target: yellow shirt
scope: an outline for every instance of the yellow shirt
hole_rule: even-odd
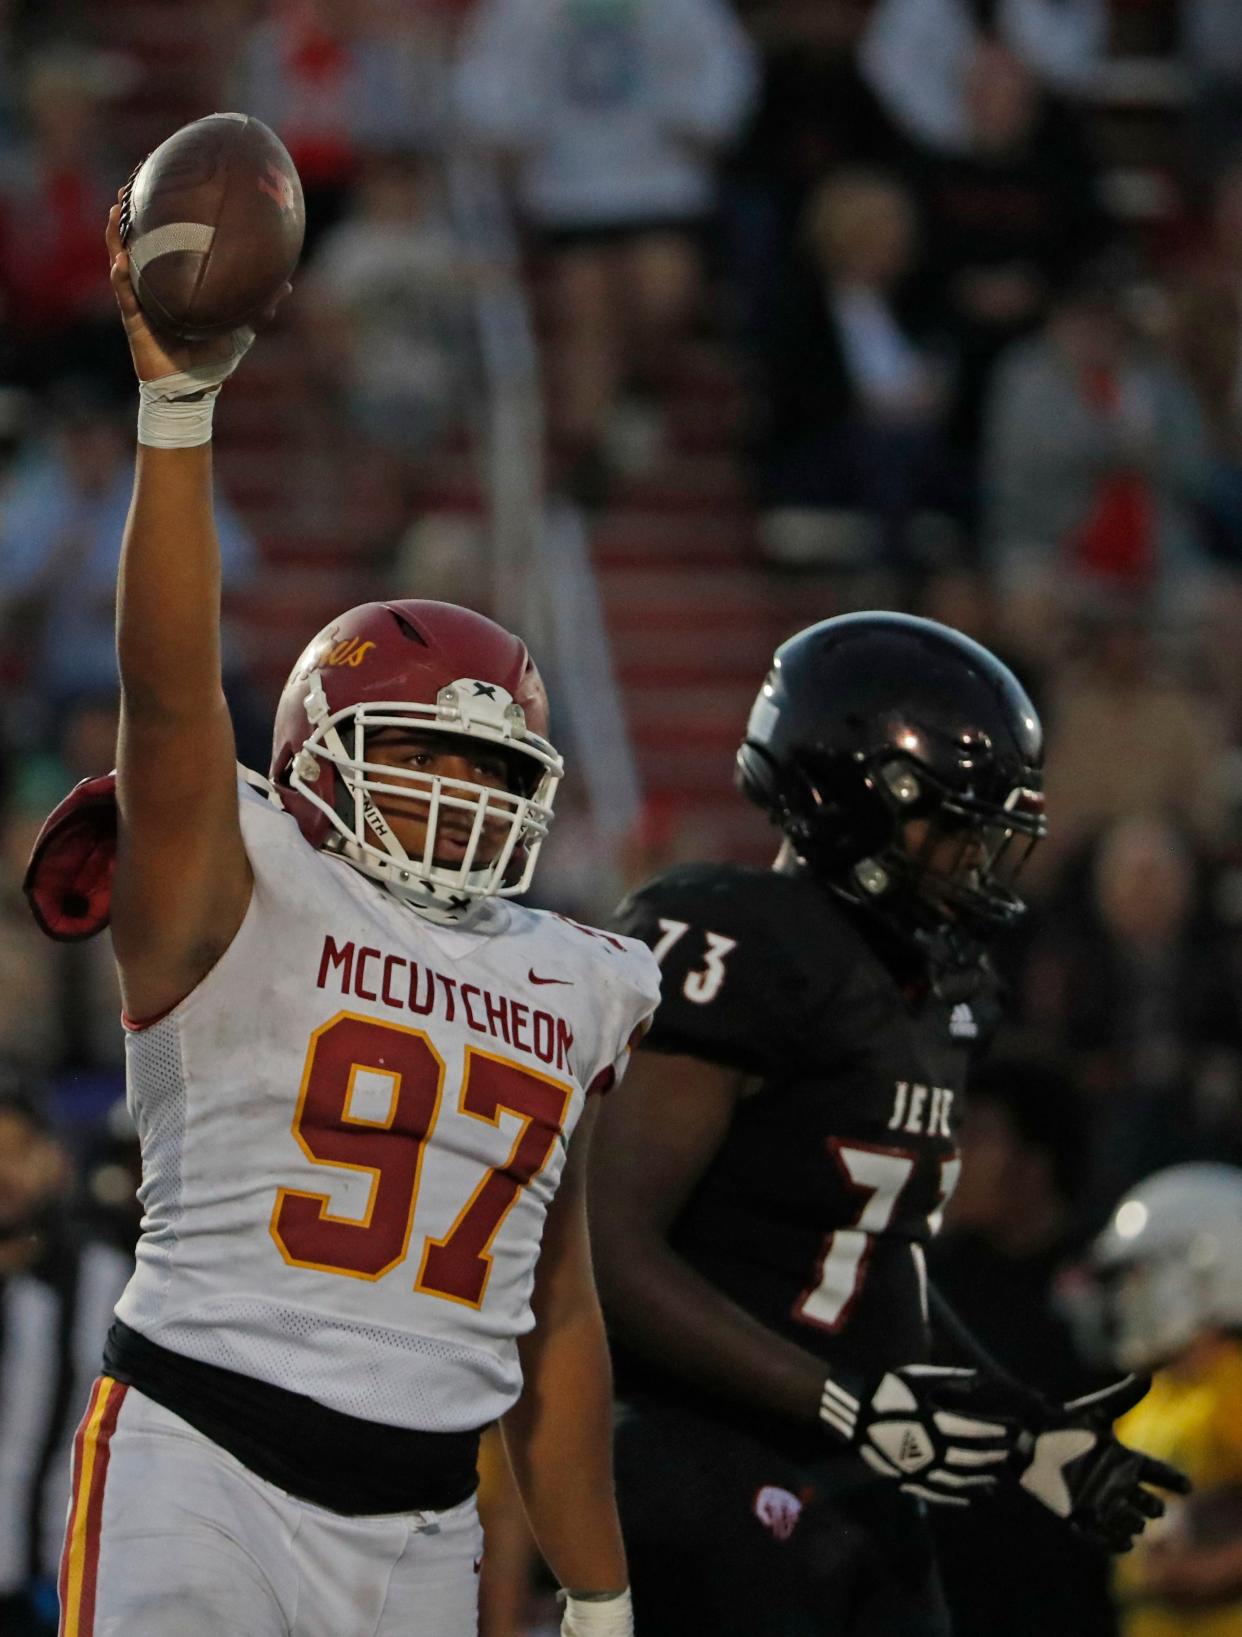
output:
[[[1122,1441],[1187,1472],[1199,1493],[1224,1485],[1242,1482],[1242,1343],[1230,1345],[1202,1374],[1194,1377],[1165,1370],[1156,1375],[1148,1396],[1117,1423],[1116,1433]],[[1114,1582],[1124,1637],[1242,1637],[1242,1597],[1203,1611],[1145,1600],[1140,1590],[1143,1543],[1131,1554],[1117,1559]]]

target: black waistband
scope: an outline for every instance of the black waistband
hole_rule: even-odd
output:
[[[254,1473],[290,1493],[337,1512],[350,1515],[447,1509],[466,1499],[476,1489],[479,1432],[435,1433],[374,1423],[330,1409],[302,1395],[165,1349],[115,1319],[104,1349],[104,1372],[167,1408],[237,1458]]]

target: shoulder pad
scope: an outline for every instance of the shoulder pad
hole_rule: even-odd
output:
[[[617,929],[648,944],[662,969],[662,1001],[646,1043],[652,1049],[685,1054],[760,1074],[802,1034],[808,973],[795,957],[790,922],[806,885],[774,873],[729,865],[692,865],[669,871],[640,888],[621,904],[613,921]]]
[[[36,921],[46,934],[59,941],[79,941],[96,935],[108,925],[116,855],[118,814],[115,771],[81,782],[54,808],[37,836],[22,885]]]
[[[331,828],[329,818],[303,795],[287,786],[277,785],[268,777],[238,763],[239,786],[243,797],[257,798],[272,807],[287,814],[293,819],[306,842],[317,850],[321,848]]]
[[[557,912],[536,912],[566,945],[568,954],[575,960],[589,959],[595,963],[601,981],[610,986],[623,985],[645,1004],[648,1012],[656,1004],[660,990],[659,971],[647,942],[620,929],[608,930],[586,925]]]

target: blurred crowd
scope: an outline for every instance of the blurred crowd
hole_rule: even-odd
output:
[[[116,724],[112,595],[130,477],[133,385],[102,262],[102,220],[118,185],[151,144],[187,118],[229,105],[266,119],[288,144],[306,186],[309,241],[295,299],[226,398],[220,482],[228,686],[243,759],[262,768],[273,684],[322,614],[386,589],[487,604],[478,425],[484,388],[475,304],[511,274],[459,230],[452,167],[463,152],[493,165],[512,204],[541,353],[547,482],[605,539],[633,483],[679,470],[673,457],[717,425],[772,634],[852,606],[902,607],[959,625],[1014,664],[1046,717],[1051,838],[1030,868],[1031,916],[999,954],[1014,1019],[981,1089],[942,1271],[971,1319],[986,1305],[999,1351],[1022,1346],[1037,1312],[1049,1391],[1072,1385],[1077,1368],[1054,1288],[1125,1190],[1161,1166],[1209,1159],[1242,1166],[1242,37],[1238,0],[54,0],[1,0],[0,39],[0,1061],[13,1086],[0,1085],[0,1508],[24,1507],[21,1533],[0,1519],[0,1632],[46,1630],[55,1553],[18,1466],[52,1494],[74,1397],[75,1340],[62,1322],[36,1444],[15,1455],[14,1326],[43,1290],[87,1314],[117,1281],[136,1225],[115,982],[105,944],[51,945],[34,927],[21,892],[24,863],[42,818],[74,781],[110,767]],[[560,850],[548,847],[545,899],[594,919],[627,882],[706,845],[654,799],[623,855],[603,864],[586,849],[571,787]],[[494,1588],[488,1637],[518,1632],[527,1547],[497,1523],[495,1558],[518,1566]],[[729,419],[683,400],[684,358],[708,353],[740,409]],[[1084,1559],[1078,1637],[1114,1629],[1101,1574]],[[961,1632],[1019,1632],[1011,1608],[1003,1627],[982,1607]]]

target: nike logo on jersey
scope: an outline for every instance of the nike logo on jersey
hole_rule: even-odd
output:
[[[573,986],[573,980],[564,980],[553,977],[542,977],[535,974],[533,969],[528,969],[528,981],[534,985],[554,985]]]

